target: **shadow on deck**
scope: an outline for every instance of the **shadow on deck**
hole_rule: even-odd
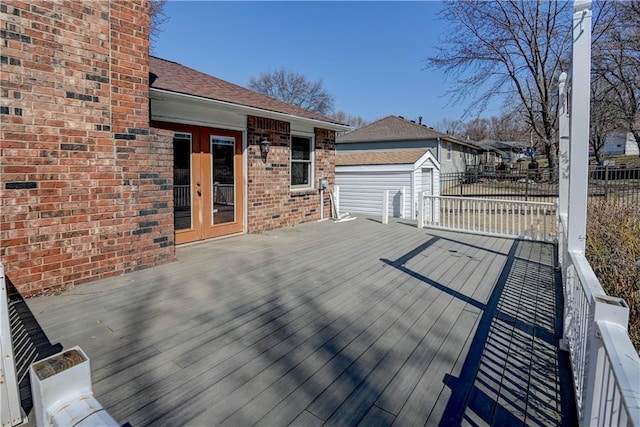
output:
[[[83,286],[59,296],[35,298],[27,301],[49,337],[65,346],[80,345],[91,358],[94,388],[98,398],[117,420],[135,425],[433,425],[575,425],[575,416],[567,360],[557,347],[561,327],[562,295],[554,270],[555,253],[553,245],[446,232],[421,230],[398,223],[384,225],[363,219],[347,223],[316,223],[258,235],[247,235],[180,248],[178,262]]]

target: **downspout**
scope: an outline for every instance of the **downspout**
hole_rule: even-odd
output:
[[[437,158],[439,163],[441,163],[441,139],[439,136],[437,139]]]

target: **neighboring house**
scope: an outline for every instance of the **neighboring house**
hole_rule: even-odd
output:
[[[603,155],[606,156],[631,155],[639,156],[639,148],[637,143],[631,132],[615,132],[607,135],[603,149]]]
[[[482,142],[475,142],[482,150],[478,155],[478,167],[479,171],[493,171],[497,168],[503,163],[503,157],[506,155],[503,151],[486,144]]]
[[[416,218],[418,198],[421,192],[427,192],[431,195],[439,195],[439,179],[440,167],[439,163],[428,149],[399,149],[338,152],[336,162],[336,184],[339,188],[340,212],[356,212],[379,216],[383,213],[384,190],[389,190],[388,216],[406,218]]]
[[[472,168],[476,168],[479,160],[478,154],[483,150],[478,146],[468,141],[463,141],[449,135],[437,131],[422,124],[407,120],[399,116],[388,116],[338,137],[336,145],[339,155],[346,153],[365,153],[403,149],[408,150],[423,150],[428,149],[439,166],[440,173],[464,172]]]
[[[330,212],[328,191],[321,201],[317,180],[326,177],[331,187],[335,179],[335,132],[349,129],[333,120],[275,100],[170,61],[148,56],[148,2],[142,0],[122,2],[12,2],[0,8],[3,44],[2,53],[2,95],[0,99],[2,154],[0,233],[0,258],[7,276],[24,296],[41,293],[172,261],[176,244],[235,233],[256,232],[318,219]]]
[[[480,141],[481,145],[500,151],[501,162],[505,164],[511,164],[526,160],[526,150],[530,143],[519,141],[507,141],[485,140]]]

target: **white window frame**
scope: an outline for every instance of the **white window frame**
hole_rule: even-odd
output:
[[[314,135],[299,133],[292,133],[290,140],[290,158],[289,162],[290,168],[290,177],[289,181],[291,191],[301,191],[314,189],[315,185],[314,173],[315,165],[315,137]],[[293,163],[309,163],[309,184],[293,185],[291,182],[292,177]],[[310,144],[309,151],[309,160],[293,160],[293,138],[299,138],[308,139]]]

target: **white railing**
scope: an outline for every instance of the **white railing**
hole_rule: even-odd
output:
[[[213,195],[214,199],[214,204],[234,205],[234,192],[235,186],[232,184],[224,184],[214,183]],[[191,185],[173,185],[174,201],[174,208],[187,208],[191,206]]]
[[[578,415],[582,425],[625,426],[640,426],[640,359],[629,338],[627,329],[628,319],[628,308],[624,300],[606,295],[594,272],[582,252],[567,250],[566,217],[562,216],[560,220],[560,245],[559,250],[563,274],[565,299],[564,332],[561,346],[569,351],[572,370]]]
[[[235,187],[234,184],[220,184],[216,182],[214,185],[214,204],[234,205],[234,191]]]
[[[186,208],[191,206],[191,185],[173,185],[174,201],[174,208]]]
[[[419,199],[418,206],[418,226],[489,235],[552,242],[556,240],[556,204],[552,203],[538,202],[443,196],[433,196],[423,193]]]
[[[3,264],[0,264],[0,375],[0,425],[5,426],[15,426],[25,423],[26,419],[22,410],[18,386],[10,323],[6,281],[5,280]]]
[[[559,80],[559,190],[558,252],[564,292],[564,319],[561,346],[569,351],[579,423],[583,425],[640,427],[640,359],[628,336],[628,308],[624,300],[606,295],[585,256],[587,200],[591,57],[591,0],[576,0],[574,5],[571,91],[567,87],[567,73],[562,73]]]
[[[397,190],[392,190],[386,189],[382,191],[382,223],[387,224],[390,213],[393,217],[406,218],[406,214],[405,209],[407,193],[406,187],[402,187]]]
[[[635,350],[628,337],[627,329],[616,324],[606,321],[596,321],[596,351],[598,363],[596,370],[596,377],[601,378],[592,389],[593,397],[592,401],[598,403],[598,408],[593,407],[585,419],[602,425],[637,426],[640,415],[639,391],[640,385],[640,367]]]

